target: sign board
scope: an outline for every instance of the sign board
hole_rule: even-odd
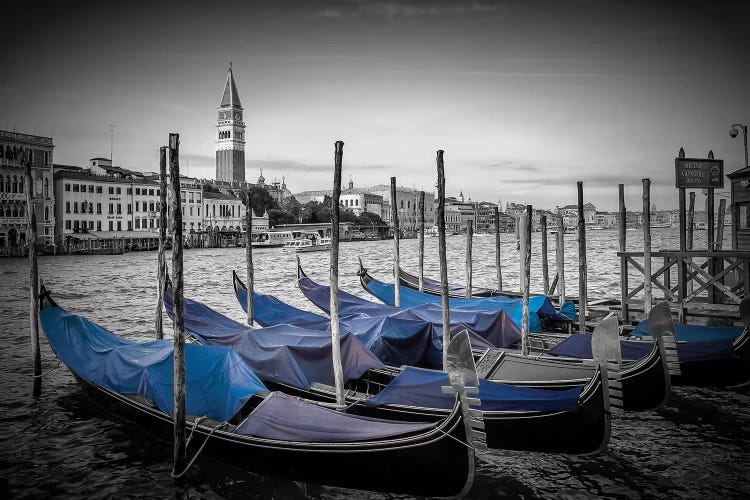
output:
[[[724,170],[723,160],[684,158],[675,158],[676,180],[676,188],[701,189],[724,188]]]

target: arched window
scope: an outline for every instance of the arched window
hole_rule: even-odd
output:
[[[22,176],[20,179],[19,177],[18,188],[18,192],[20,193],[24,193],[24,179]],[[32,191],[33,194],[33,185],[29,187]]]
[[[400,208],[402,209],[404,208],[404,204],[402,199],[400,202]]]
[[[17,193],[18,192],[17,183],[17,178],[14,174],[13,178],[12,187],[12,191],[13,193]]]
[[[49,198],[49,181],[46,177],[44,180],[44,196],[45,198]]]
[[[213,205],[212,210],[212,216],[215,217],[216,217],[216,205]]]
[[[24,216],[25,218],[25,208],[23,204],[21,204],[19,208],[19,217],[23,218]]]
[[[18,206],[16,205],[14,205],[13,210],[12,217],[18,217]]]
[[[49,217],[49,207],[45,207],[44,219],[46,223],[47,222],[50,220]]]

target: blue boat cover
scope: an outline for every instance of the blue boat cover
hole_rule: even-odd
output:
[[[58,356],[74,373],[93,384],[123,394],[139,394],[150,398],[161,411],[173,414],[173,340],[161,340],[144,343],[136,343],[120,337],[84,318],[70,313],[58,307],[49,307],[40,311],[40,322],[50,344]],[[186,410],[188,414],[201,415],[220,421],[229,420],[236,414],[254,393],[268,390],[252,370],[233,350],[223,347],[208,347],[188,343],[185,347],[186,369]]]
[[[522,339],[520,330],[504,311],[490,311],[451,309],[450,313],[451,327],[451,335],[466,330],[485,340],[485,344],[496,347],[508,347]],[[345,315],[350,314],[363,314],[374,317],[385,316],[401,320],[426,321],[432,323],[433,335],[442,338],[442,309],[439,304],[427,303],[414,307],[402,308],[374,303],[340,290],[340,313]],[[298,284],[304,295],[312,302],[329,314],[330,294],[330,287],[320,285],[305,277],[299,280]],[[481,347],[471,343],[474,348]],[[403,286],[403,290],[411,290]]]
[[[250,328],[223,315],[203,304],[189,299],[185,299],[185,330],[205,345],[229,347],[239,354],[253,369],[261,379],[305,389],[317,382],[334,385],[331,334],[323,331],[307,329],[285,324],[262,328]],[[369,369],[383,367],[383,364],[354,336],[342,331],[340,338],[342,367],[345,380],[360,378]],[[173,298],[171,289],[167,288],[164,295],[166,311],[172,318]]]
[[[592,334],[574,333],[564,340],[548,351],[549,354],[584,359],[593,359],[591,346]],[[653,343],[644,341],[634,341],[620,340],[622,356],[622,360],[635,360],[640,359],[649,354],[652,349]]]
[[[541,411],[549,410],[558,411],[578,411],[578,402],[582,388],[578,387],[560,391],[556,390],[521,387],[480,379],[479,394],[471,396],[481,399],[481,405],[477,408],[484,411],[512,411],[516,410]],[[447,409],[453,407],[454,395],[442,393],[441,387],[450,385],[448,374],[444,372],[407,367],[389,384],[381,392],[367,400],[366,404],[375,406],[388,404],[405,405],[426,408],[440,408]]]
[[[262,403],[235,429],[234,433],[284,441],[307,442],[357,442],[382,439],[410,433],[422,432],[438,425],[434,423],[423,423],[392,421],[352,415],[312,405],[282,393],[274,392]]]
[[[677,346],[678,359],[682,362],[730,359],[734,357],[734,352],[732,348],[732,340],[717,340],[706,342],[688,342],[678,341]],[[591,334],[575,333],[549,351],[549,354],[587,359],[592,359],[591,342]],[[649,341],[627,340],[621,340],[622,356],[624,360],[638,360],[649,353],[653,344]]]
[[[340,315],[340,331],[352,333],[382,362],[394,366],[431,364],[431,340],[433,336],[431,323],[423,321],[405,321],[384,317],[374,318],[360,314]],[[330,318],[304,311],[287,304],[273,296],[254,293],[254,316],[262,326],[286,324],[330,333]],[[247,292],[243,290],[237,293],[237,298],[245,311],[247,308]]]
[[[733,340],[744,331],[744,327],[726,326],[717,326],[690,324],[674,323],[676,338],[679,341],[694,342],[702,342],[718,340]],[[633,332],[629,335],[639,337],[650,336],[650,329],[648,319],[640,322]]]
[[[505,311],[520,329],[522,321],[522,299],[499,296],[494,297],[474,298],[450,298],[451,318],[457,310],[462,309],[476,311]],[[529,299],[529,332],[542,332],[543,330],[540,317],[548,316],[560,320],[567,320],[572,319],[566,315],[558,313],[547,296],[534,296]],[[421,292],[402,286],[400,291],[402,307],[409,308],[420,306],[426,304],[441,304],[442,297]],[[394,285],[373,279],[364,286],[368,292],[386,304],[394,305]]]
[[[274,296],[253,292],[254,315],[254,319],[261,326],[271,326],[279,324],[292,324],[296,326],[321,330],[329,329],[330,321],[327,317],[299,309],[283,302]],[[236,293],[236,296],[241,305],[243,310],[247,311],[247,290],[241,290]]]

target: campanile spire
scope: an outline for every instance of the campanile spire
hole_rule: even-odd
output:
[[[243,120],[243,111],[232,69],[232,63],[230,62],[223,94],[220,105],[218,109],[216,155],[216,180],[232,182],[237,181],[245,182],[245,124]]]

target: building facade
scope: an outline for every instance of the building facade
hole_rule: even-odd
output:
[[[57,243],[63,245],[70,239],[78,238],[82,234],[115,233],[123,238],[130,232],[157,232],[159,224],[160,190],[158,180],[149,179],[141,173],[128,171],[119,167],[113,167],[109,159],[101,158],[92,158],[87,169],[73,166],[55,165],[54,188],[57,201],[55,212]],[[106,238],[108,234],[99,234]]]
[[[26,161],[30,162],[32,167],[32,190],[34,211],[37,223],[37,246],[51,248],[55,241],[55,196],[53,186],[53,142],[51,138],[0,130],[0,255],[22,255],[27,246],[28,220],[26,193],[24,182]]]
[[[230,64],[222,98],[218,111],[216,146],[216,181],[245,183],[245,124],[243,120],[243,110],[240,100]]]

